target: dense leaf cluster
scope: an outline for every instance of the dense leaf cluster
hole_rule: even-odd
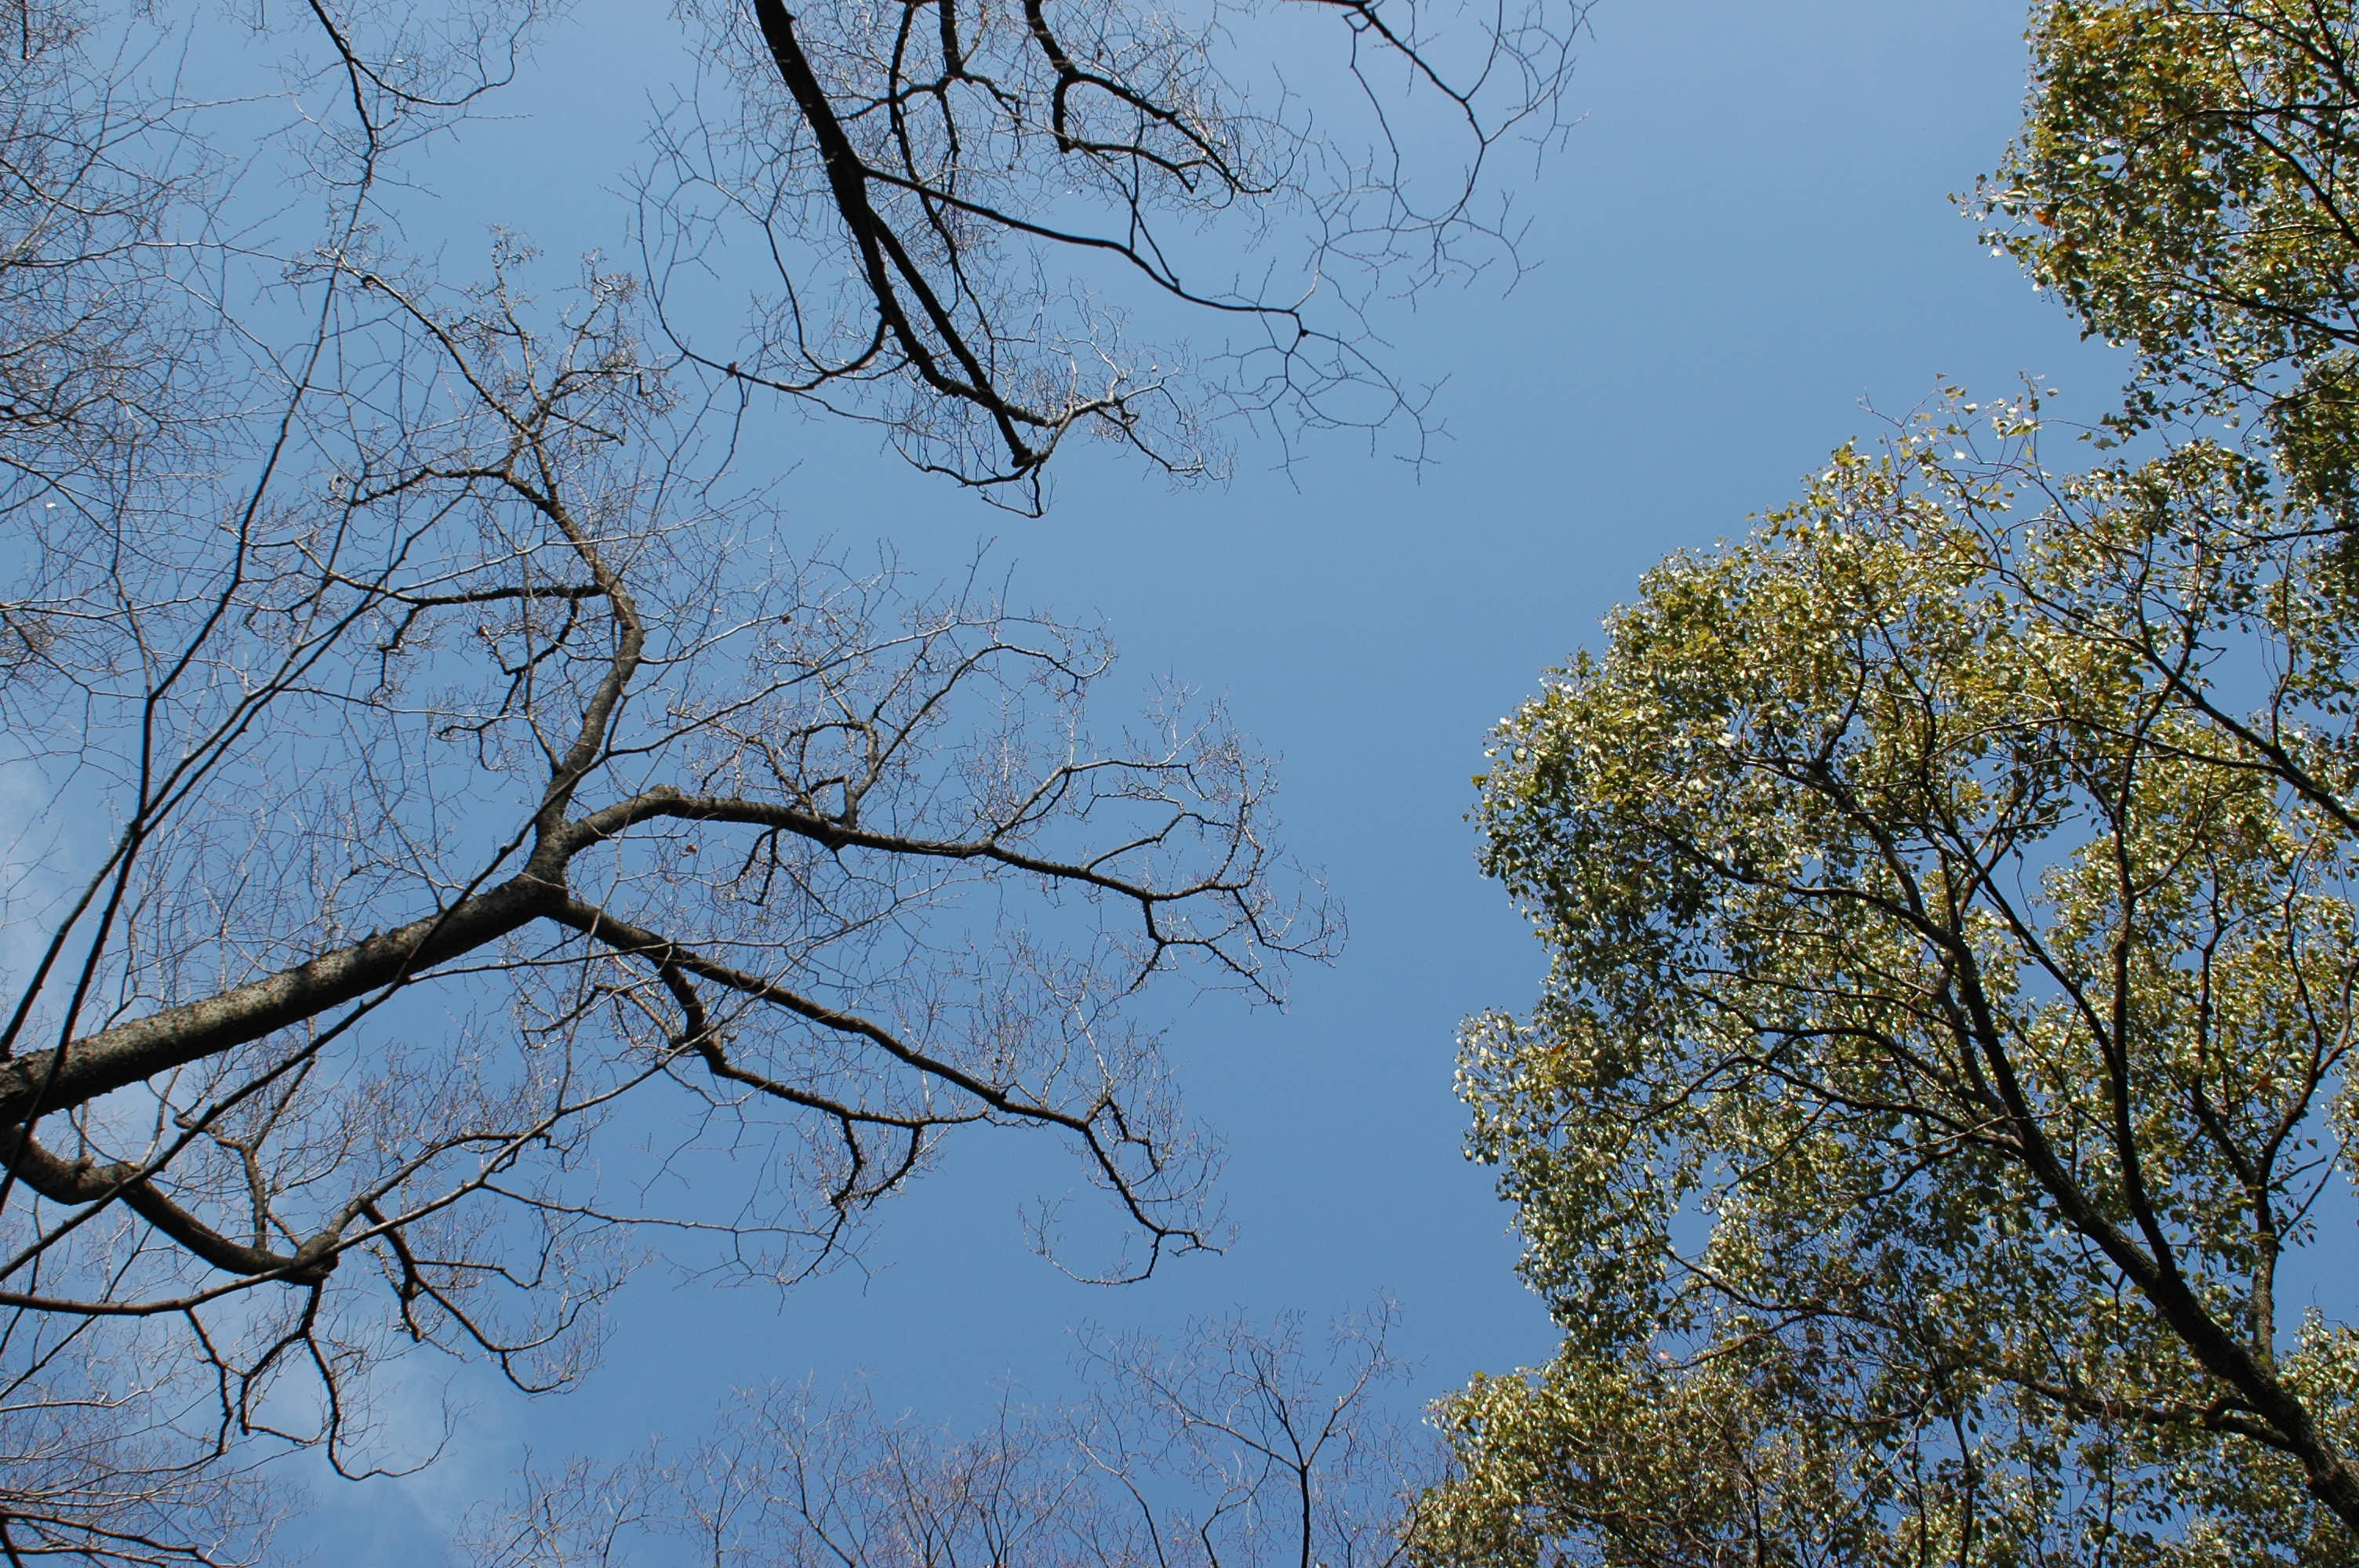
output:
[[[2347,222],[2356,14],[2349,5],[2060,2],[2037,13],[2030,123],[1986,197],[2006,244],[2097,331],[2140,351],[2119,429],[2143,438],[2093,472],[2046,464],[2037,398],[1978,406],[1953,390],[1873,451],[1848,447],[1744,542],[1666,561],[1585,653],[1500,728],[1480,787],[1485,866],[1526,909],[1555,961],[1534,1010],[1471,1020],[1461,1060],[1475,1156],[1497,1165],[1564,1343],[1549,1367],[1475,1382],[1444,1408],[1459,1468],[1426,1502],[1424,1546],[1434,1561],[1506,1563],[2330,1563],[2359,1561],[2359,1340],[2323,1264],[2347,1224],[2355,1116],[2348,1058],[2359,1011],[2359,767],[2347,515],[2359,419],[2344,392],[2358,321],[2359,238]]]

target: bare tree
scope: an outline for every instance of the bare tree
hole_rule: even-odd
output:
[[[822,1399],[808,1386],[759,1389],[741,1397],[715,1438],[675,1458],[657,1450],[612,1469],[576,1464],[558,1476],[526,1475],[508,1506],[471,1519],[463,1545],[481,1568],[562,1568],[651,1560],[846,1568],[1166,1568],[1383,1567],[1403,1560],[1407,1497],[1430,1476],[1430,1445],[1387,1421],[1380,1400],[1403,1370],[1386,1350],[1392,1317],[1386,1309],[1332,1325],[1323,1346],[1306,1344],[1302,1322],[1291,1315],[1266,1331],[1235,1318],[1191,1324],[1176,1351],[1144,1338],[1085,1340],[1080,1360],[1089,1390],[1079,1403],[1042,1410],[1003,1400],[991,1423],[968,1435],[883,1411],[864,1385]]]
[[[489,1358],[523,1389],[561,1386],[595,1349],[598,1304],[650,1243],[703,1244],[723,1267],[787,1283],[844,1254],[864,1217],[965,1124],[1027,1130],[1067,1143],[1117,1221],[1108,1248],[1071,1264],[1122,1278],[1206,1240],[1211,1144],[1175,1108],[1141,991],[1172,975],[1275,999],[1286,960],[1332,945],[1332,912],[1269,843],[1266,769],[1217,711],[1172,690],[1111,729],[1088,709],[1112,654],[1100,633],[1013,611],[980,569],[943,589],[797,538],[765,477],[731,471],[737,412],[714,395],[765,384],[886,421],[919,461],[1029,497],[1061,432],[1095,420],[1159,454],[1140,408],[1208,406],[1132,379],[1103,333],[1049,330],[1042,254],[1163,255],[1149,213],[1310,211],[1315,249],[1377,255],[1366,164],[1340,184],[1306,182],[1303,120],[1246,114],[1208,61],[1221,30],[1109,10],[1079,39],[1046,17],[908,6],[884,55],[875,13],[687,15],[745,105],[728,186],[681,184],[646,210],[660,287],[597,268],[538,298],[529,251],[504,240],[481,287],[461,287],[398,253],[400,161],[513,75],[537,18],[527,5],[245,17],[277,94],[201,90],[166,9],[100,22],[70,0],[27,0],[0,73],[0,787],[15,824],[0,877],[0,1451],[24,1454],[0,1498],[0,1557],[230,1561],[259,1549],[240,1467],[274,1444],[317,1445],[350,1475],[398,1462],[373,1435],[370,1369],[413,1346]],[[1396,209],[1429,274],[1479,228],[1466,185],[1502,128],[1547,111],[1557,83],[1535,34],[1494,23],[1457,109],[1476,149],[1438,216]],[[679,269],[727,259],[697,189],[763,215],[779,287],[733,359],[683,351]],[[1354,37],[1440,90],[1417,28],[1353,6]],[[1128,214],[1120,244],[1044,222],[1091,190]],[[1278,313],[1147,270],[1169,297],[1266,322]],[[1227,150],[1247,125],[1299,128],[1276,164]],[[979,205],[983,148],[1014,165]]]
[[[827,1260],[858,1217],[926,1162],[937,1132],[971,1121],[1037,1128],[1068,1139],[1147,1243],[1117,1273],[1198,1242],[1201,1149],[1162,1096],[1153,1041],[1124,1011],[1144,983],[1188,959],[1266,996],[1271,960],[1326,940],[1271,895],[1262,768],[1212,714],[1172,704],[1101,745],[1082,707],[1108,654],[1093,633],[1006,613],[981,587],[913,598],[893,573],[766,555],[767,508],[686,482],[655,378],[617,334],[622,288],[594,283],[568,337],[540,341],[505,292],[438,317],[379,278],[376,314],[338,332],[405,338],[419,400],[386,442],[357,419],[312,433],[332,474],[318,510],[273,514],[249,495],[227,529],[61,526],[20,610],[51,633],[2,695],[18,734],[76,735],[69,748],[27,759],[95,854],[71,887],[24,869],[14,892],[49,916],[15,1011],[0,1087],[10,1193],[0,1303],[25,1313],[172,1324],[219,1385],[224,1426],[347,1448],[346,1384],[382,1333],[491,1355],[526,1388],[569,1377],[574,1325],[618,1275],[595,1242],[614,1224],[660,1225],[721,1238],[734,1266],[787,1281]],[[635,1181],[723,1166],[741,1196],[678,1209],[618,1200],[582,1152],[626,1095],[675,1093],[676,1152]],[[104,784],[124,811],[103,839],[76,795]],[[311,1414],[290,1425],[288,1380],[309,1383]]]
[[[1478,0],[1471,5],[1314,0],[1346,33],[1340,72],[1320,71],[1321,39],[1269,3],[1169,8],[928,0],[791,11],[781,0],[688,0],[707,45],[707,88],[665,121],[642,193],[647,267],[667,330],[686,355],[739,389],[767,388],[882,425],[906,457],[1024,509],[1038,508],[1042,465],[1074,429],[1112,437],[1173,473],[1200,472],[1217,460],[1222,414],[1268,415],[1272,428],[1406,426],[1416,458],[1429,434],[1423,397],[1375,356],[1367,307],[1499,264],[1518,271],[1518,226],[1487,175],[1504,142],[1543,147],[1561,135],[1560,100],[1583,7],[1577,0]],[[746,313],[700,319],[683,301],[709,297],[716,276]],[[1310,56],[1300,72],[1277,68],[1293,44]]]

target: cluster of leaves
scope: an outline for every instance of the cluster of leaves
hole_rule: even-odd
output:
[[[2303,0],[2217,0],[2198,4],[2071,0],[2044,8],[2032,35],[2035,94],[2026,128],[1995,178],[1984,183],[1984,212],[2000,224],[1993,238],[2078,314],[2089,332],[2136,348],[2143,367],[2122,418],[2135,426],[2192,409],[2230,419],[2256,411],[2273,458],[2298,494],[2351,522],[2359,281],[2350,267],[2359,228],[2359,22],[2348,7]]]
[[[2347,397],[2359,242],[2345,219],[2358,13],[2345,4],[2056,3],[2037,13],[2030,124],[1986,196],[2006,243],[2097,331],[2142,355],[2118,428],[2145,439],[2097,470],[2067,476],[2043,463],[2037,398],[1978,406],[1953,390],[1870,452],[1849,447],[1745,541],[1666,561],[1586,653],[1501,727],[1480,790],[1486,866],[1528,913],[1554,966],[1533,1011],[1471,1020],[1461,1062],[1475,1156],[1497,1165],[1564,1344],[1547,1368],[1476,1381],[1442,1409],[1458,1467],[1423,1505],[1431,1561],[1492,1563],[2325,1563],[2359,1562],[2359,1335],[2319,1265],[2346,1225],[2359,1114],[2348,1059],[2359,1019],[2359,606],[2347,539],[2359,422]]]

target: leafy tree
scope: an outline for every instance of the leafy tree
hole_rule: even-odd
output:
[[[2101,1552],[2166,1562],[2272,1546],[2316,1562],[2352,1556],[2354,1338],[2278,1288],[2336,1180],[2355,983],[2347,815],[2299,795],[2268,750],[2272,735],[2310,776],[2339,774],[2343,586],[2304,546],[2277,546],[2242,464],[2213,449],[2049,486],[2034,460],[2031,421],[2005,406],[1988,463],[1961,463],[1946,420],[1873,458],[1850,449],[1749,542],[1656,569],[1599,655],[1575,660],[1502,731],[1483,794],[1488,865],[1527,905],[1557,957],[1549,989],[1528,1019],[1485,1016],[1469,1027],[1463,1074],[1480,1154],[1499,1162],[1529,1243],[1526,1271],[1566,1329],[1564,1350],[1538,1381],[1480,1380],[1451,1411],[1470,1473],[1437,1500],[1472,1561],[1516,1560],[1567,1537],[1604,1561],[2082,1561]],[[2268,735],[2212,711],[2224,687],[2258,697]]]
[[[2359,428],[2340,395],[2356,247],[2342,221],[2349,6],[2157,3],[2043,7],[2030,124],[1990,200],[2014,247],[2090,324],[2145,356],[2122,420],[2161,449],[2067,477],[2045,462],[2037,398],[1976,406],[1953,391],[1874,450],[1849,447],[1745,541],[1666,561],[1606,631],[1499,730],[1480,787],[1485,866],[1527,909],[1554,963],[1536,1009],[1469,1022],[1461,1070],[1477,1156],[1497,1163],[1527,1242],[1523,1269],[1565,1333],[1547,1368],[1474,1382],[1443,1408],[1459,1468],[1425,1503],[1437,1563],[2359,1563],[2359,1340],[2337,1278],[2359,1122],[2348,1066],[2359,1001],[2359,739],[2353,727],[2359,604],[2339,503]]]

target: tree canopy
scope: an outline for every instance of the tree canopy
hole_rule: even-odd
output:
[[[1553,967],[1533,1011],[1471,1021],[1461,1063],[1476,1155],[1495,1163],[1564,1342],[1545,1368],[1475,1381],[1444,1409],[1459,1467],[1426,1501],[1426,1550],[1437,1563],[2313,1563],[2359,1562],[2359,1348],[2345,1276],[2324,1271],[2350,1225],[2359,828],[2359,598],[2343,508],[2358,428],[2341,393],[2355,245],[2342,215],[2354,16],[2349,6],[2133,2],[2040,7],[2027,129],[1984,197],[2008,244],[2096,330],[2140,351],[2112,460],[2071,472],[2036,394],[1976,404],[1954,389],[1873,447],[1850,446],[1744,540],[1673,558],[1495,736],[1479,801],[1486,867],[1529,914]]]

